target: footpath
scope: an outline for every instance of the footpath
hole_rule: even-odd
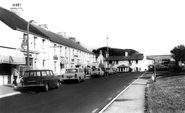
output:
[[[145,90],[147,83],[151,81],[151,76],[153,76],[153,73],[149,72],[147,72],[137,79],[126,88],[117,96],[106,106],[98,113],[144,113],[145,111]]]
[[[154,74],[150,72],[147,72],[133,82],[120,93],[110,102],[98,113],[144,113],[145,111],[145,90],[147,83],[151,80],[151,76]],[[13,87],[13,84],[10,84],[6,85],[0,85],[0,99],[6,97],[15,95],[20,94],[22,93],[18,91],[17,88],[21,87],[21,84],[18,84],[18,87],[16,88]]]

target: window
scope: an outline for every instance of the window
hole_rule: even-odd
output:
[[[46,71],[47,75],[50,76],[51,76],[50,71]]]
[[[47,71],[42,71],[42,76],[48,76],[46,72]]]
[[[67,47],[65,47],[65,57],[67,57]]]
[[[29,72],[25,72],[24,77],[29,77]]]
[[[41,74],[38,70],[36,73],[36,76],[41,76]]]
[[[50,75],[53,76],[54,76],[53,71],[50,71]]]
[[[54,55],[56,55],[56,44],[54,44]]]
[[[38,37],[34,36],[34,50],[36,47],[36,42],[37,38]]]
[[[60,46],[60,56],[62,56],[62,46]]]
[[[45,49],[45,39],[42,40],[43,50]]]
[[[47,60],[43,60],[43,69],[45,66],[45,61]]]

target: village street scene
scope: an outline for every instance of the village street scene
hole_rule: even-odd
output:
[[[169,11],[163,9],[163,6],[156,3],[152,5],[146,1],[130,3],[131,2],[125,2],[101,1],[88,2],[81,0],[78,2],[73,1],[69,2],[63,0],[50,1],[30,2],[9,0],[6,2],[0,1],[0,96],[0,112],[3,113],[166,113],[181,113],[185,112],[185,100],[184,96],[185,90],[185,33],[184,35],[185,27],[185,16],[179,17],[185,10],[183,6],[185,2],[179,3],[164,0],[161,4],[168,4],[180,7],[176,11],[183,11],[180,13],[169,13],[177,16],[171,20],[177,21],[180,17],[179,24],[172,21],[173,25],[178,25],[178,37],[169,38],[169,36],[174,36],[173,32],[165,31],[161,32],[160,29],[165,21],[155,28],[155,22],[150,26],[154,27],[147,28],[150,16],[162,11]],[[136,9],[128,8],[131,13],[125,13],[122,9],[123,3],[133,7],[137,6],[141,12],[135,13]],[[147,22],[142,20],[145,13],[140,13],[148,10],[146,9],[142,10],[143,2],[145,7],[151,10],[151,15],[146,17]],[[130,24],[123,23],[120,20],[123,16],[129,20]],[[132,20],[136,14],[137,18],[141,18],[144,28],[139,24],[138,19]],[[159,6],[160,10],[155,11],[147,6],[148,4],[152,7]],[[164,36],[157,38],[152,36],[152,32],[156,36]],[[148,30],[145,35],[142,34],[144,30]],[[125,15],[119,16],[122,11]],[[177,33],[174,27],[169,30],[173,30]],[[171,12],[171,7],[166,6]],[[84,3],[81,7],[77,5]],[[111,19],[104,20],[110,16]],[[108,9],[106,10],[102,9],[101,7]],[[112,10],[109,6],[113,6]],[[135,21],[138,24],[134,25]]]

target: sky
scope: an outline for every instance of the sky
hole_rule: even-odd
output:
[[[10,9],[13,3],[21,3],[23,8],[22,17],[28,21],[33,20],[39,24],[47,24],[50,31],[57,32],[65,32],[67,36],[75,37],[79,41],[88,49],[95,49],[106,46],[113,48],[126,49],[133,49],[147,55],[159,55],[170,54],[170,52],[174,47],[182,44],[185,45],[185,0],[0,0],[0,6],[7,9]]]

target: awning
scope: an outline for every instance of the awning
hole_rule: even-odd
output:
[[[68,63],[67,59],[63,58],[60,58],[60,63],[63,64],[68,64]]]
[[[0,48],[0,65],[1,63],[12,64],[26,64],[25,57],[23,53],[19,50],[12,49],[6,48]]]

